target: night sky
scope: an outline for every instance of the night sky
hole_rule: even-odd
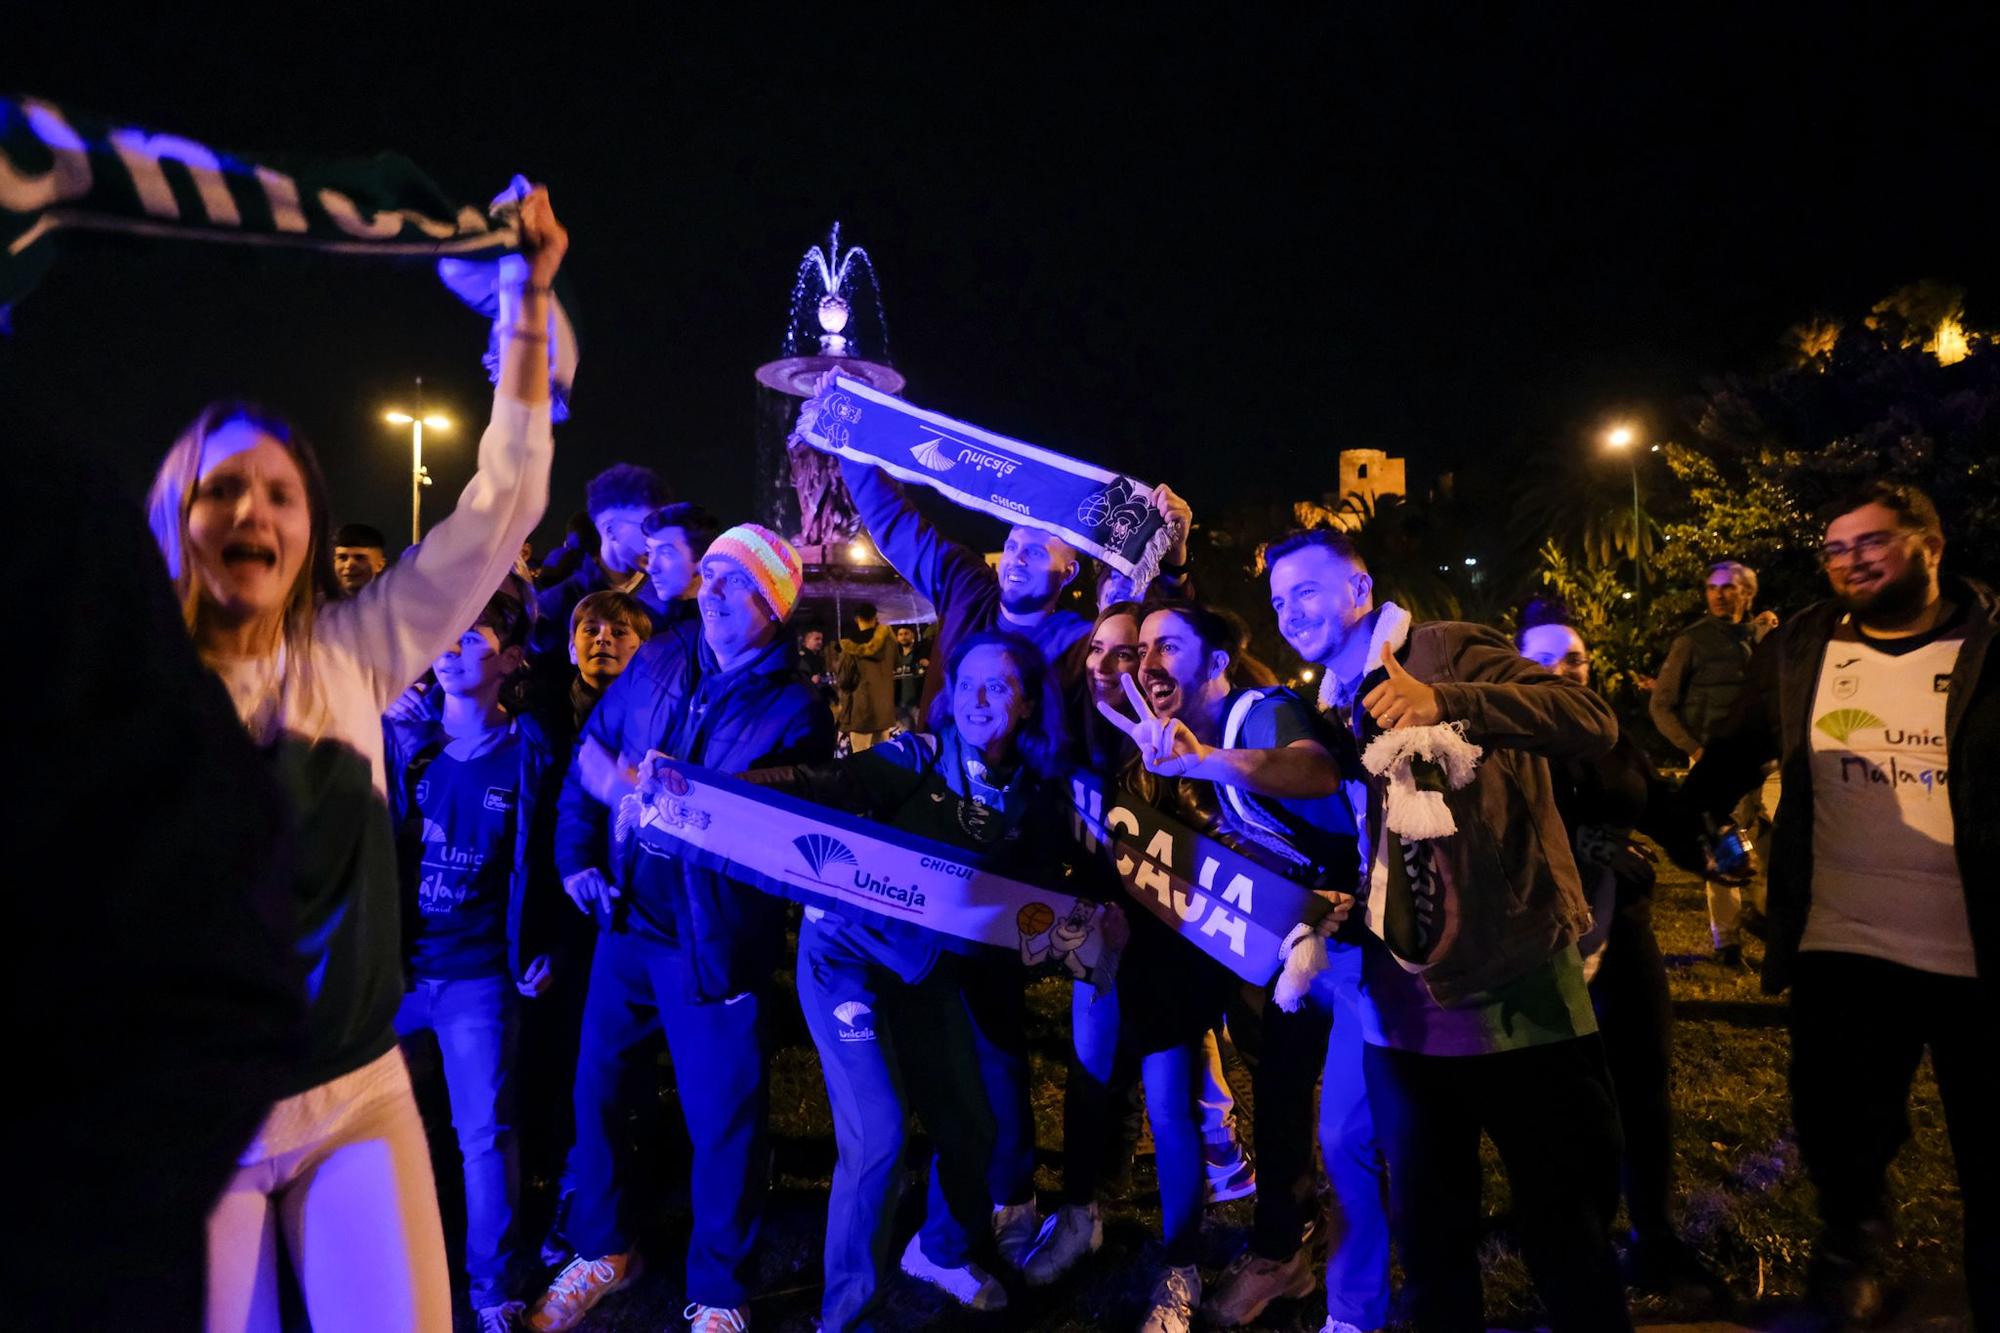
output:
[[[597,469],[620,458],[649,463],[727,518],[748,513],[754,366],[777,355],[798,257],[837,218],[877,264],[895,359],[917,403],[1179,487],[1201,510],[1327,490],[1337,448],[1368,445],[1407,455],[1417,485],[1452,467],[1489,481],[1540,446],[1588,441],[1607,416],[1634,412],[1665,436],[1704,375],[1758,366],[1786,326],[1815,311],[1853,312],[1907,280],[1942,276],[1970,287],[1976,326],[1995,321],[1994,47],[1987,32],[1927,11],[1841,20],[1832,7],[1661,10],[1622,32],[1592,28],[1589,8],[1461,5],[1384,19],[1318,6],[1315,19],[1178,18],[1170,6],[1088,21],[1049,10],[949,8],[956,21],[775,10],[563,26],[590,6],[412,24],[401,10],[303,20],[272,6],[256,26],[61,24],[6,40],[0,86],[241,151],[328,156],[399,150],[461,198],[486,199],[517,169],[547,182],[569,228],[583,349],[574,421],[560,430],[549,536]],[[321,445],[340,517],[406,529],[408,441],[379,420],[422,374],[431,404],[468,425],[429,448],[433,519],[465,479],[484,402],[483,329],[422,267],[157,243],[73,241],[0,346],[5,429],[18,451],[96,443],[139,488],[176,430],[210,397],[250,395],[292,414]]]

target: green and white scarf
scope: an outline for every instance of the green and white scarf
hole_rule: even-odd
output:
[[[360,256],[434,259],[446,284],[479,313],[498,318],[502,265],[518,247],[517,208],[527,183],[519,179],[487,208],[456,202],[406,159],[389,153],[364,161],[298,161],[279,168],[221,151],[189,138],[75,114],[40,99],[0,97],[0,314],[29,291],[54,258],[56,238],[65,230],[303,249]],[[558,420],[564,415],[577,347],[570,319],[558,299],[551,317],[551,367]]]

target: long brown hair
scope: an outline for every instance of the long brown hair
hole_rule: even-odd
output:
[[[203,593],[190,548],[188,522],[200,479],[202,460],[208,438],[228,424],[241,422],[274,439],[291,456],[303,479],[308,508],[310,536],[306,558],[285,602],[281,634],[287,654],[287,674],[302,682],[308,679],[313,626],[319,603],[340,595],[332,561],[330,506],[324,476],[311,445],[290,421],[253,403],[225,400],[207,405],[168,449],[149,490],[147,506],[149,525],[163,557],[188,631],[194,634]]]

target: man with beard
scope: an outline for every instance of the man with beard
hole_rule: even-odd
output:
[[[1608,1233],[1617,1201],[1620,1140],[1615,1102],[1576,944],[1591,920],[1554,797],[1549,761],[1603,755],[1618,735],[1613,712],[1590,692],[1521,658],[1505,638],[1483,626],[1445,621],[1416,625],[1393,603],[1375,604],[1371,575],[1348,539],[1330,529],[1291,533],[1267,548],[1271,598],[1280,632],[1301,657],[1321,668],[1320,705],[1358,752],[1405,729],[1428,728],[1431,743],[1479,746],[1476,767],[1454,787],[1436,758],[1386,767],[1346,786],[1363,841],[1366,920],[1358,1004],[1334,1019],[1363,1037],[1358,1063],[1331,1042],[1323,1099],[1352,1100],[1355,1079],[1365,1080],[1367,1111],[1389,1168],[1391,1226],[1399,1246],[1413,1323],[1424,1333],[1482,1327],[1479,1136],[1491,1136],[1506,1168],[1523,1254],[1556,1333],[1611,1333],[1632,1326]],[[1446,818],[1406,809],[1422,782]],[[1363,1317],[1333,1315],[1359,1327],[1381,1323],[1382,1305],[1372,1303]],[[1352,1141],[1329,1140],[1325,1156],[1354,1152]],[[1329,1306],[1346,1283],[1329,1273]],[[1365,1294],[1364,1272],[1350,1272],[1354,1292]],[[1335,1244],[1329,1268],[1348,1259]]]
[[[1232,688],[1241,633],[1229,619],[1195,603],[1149,603],[1139,630],[1137,676],[1121,682],[1134,719],[1101,700],[1098,714],[1133,740],[1145,769],[1135,786],[1149,803],[1334,901],[1335,909],[1321,925],[1329,934],[1347,915],[1357,868],[1355,829],[1324,724],[1290,691]],[[1239,1042],[1255,1028],[1258,1057],[1253,1069],[1253,1131],[1263,1172],[1249,1250],[1226,1272],[1206,1312],[1211,1322],[1227,1327],[1252,1321],[1272,1300],[1307,1295],[1317,1283],[1301,1242],[1318,1208],[1312,1159],[1312,1093],[1328,1048],[1328,1021],[1323,1004],[1287,1013],[1271,1000],[1271,987],[1250,988],[1185,942],[1173,939],[1147,914],[1134,912],[1133,939],[1120,965],[1121,1047],[1164,1052],[1176,1044],[1193,1054],[1187,1105],[1148,1106],[1154,1122],[1168,1266],[1156,1285],[1143,1333],[1186,1333],[1203,1292],[1194,1257],[1196,1233],[1174,1219],[1199,1210],[1204,1172],[1198,1142],[1176,1143],[1161,1127],[1197,1121],[1202,1037],[1226,1006]],[[1386,1298],[1386,1241],[1377,1245],[1376,1295]],[[1328,1322],[1336,1333],[1358,1325]],[[1157,1086],[1148,1072],[1149,1099]]]
[[[2000,673],[1985,663],[2000,615],[1991,590],[1938,572],[1945,541],[1933,502],[1913,486],[1876,480],[1831,510],[1820,554],[1834,597],[1804,611],[1760,645],[1736,708],[1706,747],[1681,793],[1687,818],[1723,819],[1774,758],[1781,764],[1782,794],[1772,837],[1765,990],[1791,989],[1791,1092],[1802,1160],[1816,1190],[1822,1228],[1808,1273],[1809,1298],[1838,1318],[1864,1321],[1883,1309],[1882,1261],[1891,1236],[1886,1172],[1909,1133],[1907,1105],[1914,1072],[1927,1047],[1937,1076],[1964,1203],[1964,1259],[1976,1329],[2000,1328],[2000,1159],[1990,1129],[2000,1118],[2000,1083],[1994,1059],[1995,970],[2000,967],[2000,904],[1987,892],[2000,851],[2000,787],[1989,771],[2000,756]],[[1704,859],[1683,846],[1678,857],[1698,866]]]
[[[938,610],[938,628],[921,699],[926,709],[940,686],[940,668],[961,636],[996,628],[1022,634],[1042,650],[1065,690],[1077,685],[1082,666],[1079,646],[1090,630],[1090,618],[1062,606],[1065,594],[1082,569],[1082,554],[1050,531],[1018,524],[1008,531],[997,566],[989,567],[977,552],[948,540],[921,516],[898,484],[874,467],[843,458],[841,473],[868,531],[885,560]],[[1172,542],[1161,567],[1177,571],[1185,565],[1192,510],[1164,484],[1154,489],[1150,502],[1167,516]]]

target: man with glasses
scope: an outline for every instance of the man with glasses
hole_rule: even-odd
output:
[[[1886,1171],[1909,1134],[1907,1104],[1915,1070],[1928,1047],[1939,1086],[1964,1204],[1964,1259],[1976,1329],[2000,1328],[2000,1109],[2000,1062],[1995,1062],[1995,969],[2000,967],[2000,902],[1990,890],[2000,854],[2000,669],[1986,662],[2000,617],[2000,600],[1980,584],[1939,574],[1945,541],[1935,506],[1915,487],[1877,480],[1832,511],[1820,556],[1834,597],[1804,611],[1759,647],[1735,709],[1710,737],[1681,794],[1686,828],[1721,817],[1758,783],[1765,763],[1779,760],[1784,784],[1769,857],[1770,936],[1763,977],[1767,992],[1791,988],[1792,1097],[1802,1161],[1815,1186],[1822,1228],[1809,1271],[1809,1297],[1837,1318],[1865,1322],[1883,1309],[1882,1259],[1890,1237]],[[1713,840],[1705,857],[1684,843],[1679,859],[1727,873],[1726,837]]]
[[[1747,615],[1758,591],[1755,571],[1738,562],[1724,560],[1711,565],[1705,585],[1706,615],[1676,636],[1658,673],[1648,711],[1655,726],[1669,742],[1697,762],[1709,737],[1729,712],[1742,688],[1756,635]],[[1743,884],[1710,879],[1706,887],[1715,960],[1729,967],[1742,967]],[[1753,791],[1737,814],[1738,822],[1748,824],[1763,812]],[[1753,932],[1762,914],[1753,904],[1750,911]]]

